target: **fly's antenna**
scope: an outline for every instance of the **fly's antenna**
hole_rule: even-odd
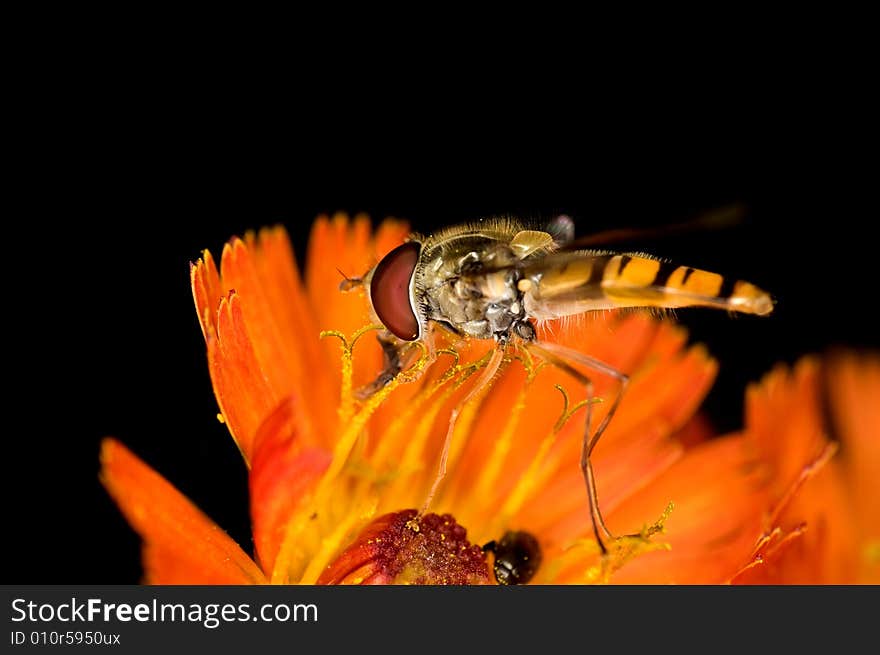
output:
[[[363,279],[359,277],[348,277],[341,269],[337,268],[336,269],[343,278],[339,285],[340,292],[349,292],[363,285]]]

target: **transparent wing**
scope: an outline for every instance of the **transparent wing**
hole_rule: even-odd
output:
[[[746,212],[744,205],[734,204],[706,212],[688,221],[656,227],[612,229],[573,239],[573,222],[570,228],[572,232],[570,238],[556,242],[565,250],[572,251],[627,242],[654,240],[698,232],[714,231],[732,228],[744,220]],[[563,216],[562,219],[571,220]]]

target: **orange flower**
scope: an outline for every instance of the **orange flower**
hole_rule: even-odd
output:
[[[373,235],[367,218],[320,218],[313,227],[303,282],[285,232],[279,227],[231,241],[223,250],[219,273],[209,253],[192,268],[192,292],[207,345],[210,374],[221,413],[249,468],[255,554],[253,559],[167,482],[114,439],[104,441],[102,480],[144,542],[145,580],[154,583],[482,583],[492,581],[486,556],[476,545],[499,539],[508,530],[525,530],[539,541],[543,557],[533,583],[880,582],[880,484],[880,411],[870,400],[880,395],[880,359],[847,355],[824,360],[806,358],[791,371],[780,367],[747,393],[746,427],[739,433],[712,439],[697,411],[716,374],[716,364],[701,346],[688,346],[682,328],[644,315],[610,313],[577,322],[542,326],[539,336],[583,350],[632,375],[630,387],[594,455],[599,496],[608,526],[617,534],[640,533],[617,540],[603,557],[594,542],[578,460],[583,422],[583,391],[564,373],[512,350],[491,388],[466,405],[456,425],[448,474],[431,508],[441,514],[415,518],[435,474],[450,411],[478,377],[490,343],[441,344],[439,359],[429,366],[424,357],[368,399],[358,400],[354,390],[376,378],[383,356],[370,330],[368,304],[362,293],[339,293],[339,271],[360,275],[405,238],[407,227],[396,221],[384,221]],[[596,379],[598,397],[614,393],[611,381]],[[607,404],[593,405],[598,421]]]

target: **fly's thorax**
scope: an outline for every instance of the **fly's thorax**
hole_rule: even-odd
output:
[[[521,273],[518,258],[508,245],[498,240],[486,238],[471,238],[457,243],[440,245],[423,251],[415,286],[418,304],[423,308],[425,318],[445,325],[460,333],[476,338],[506,341],[512,333],[531,335],[530,324],[521,325],[526,319],[521,292],[517,286]]]

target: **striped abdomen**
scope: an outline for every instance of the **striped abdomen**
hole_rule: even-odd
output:
[[[518,287],[524,294],[525,308],[529,315],[539,319],[550,319],[594,310],[631,307],[673,308],[695,306],[711,307],[758,315],[768,315],[774,307],[770,295],[750,283],[731,279],[718,274],[688,267],[670,264],[643,256],[626,254],[611,255],[582,252],[550,255],[527,266]]]

